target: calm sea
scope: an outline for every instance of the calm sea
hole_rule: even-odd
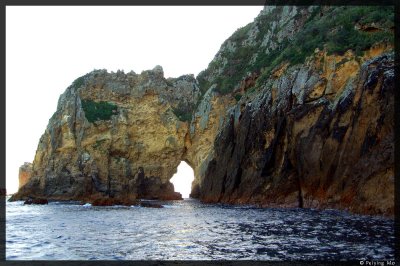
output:
[[[111,207],[93,207],[88,204],[80,205],[76,202],[52,202],[47,205],[25,205],[20,201],[6,203],[6,260],[12,260],[227,260],[235,259],[261,260],[394,260],[394,221],[386,218],[354,215],[344,212],[333,210],[291,209],[263,209],[250,206],[234,206],[215,204],[204,204],[192,199],[183,201],[161,202],[165,208],[158,209],[152,208],[115,206]]]

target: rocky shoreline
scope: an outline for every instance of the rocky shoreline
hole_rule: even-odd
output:
[[[115,198],[100,196],[95,197],[91,196],[90,198],[78,200],[79,199],[75,199],[63,198],[65,199],[57,198],[53,198],[29,197],[24,200],[24,205],[46,205],[52,202],[60,202],[69,203],[73,202],[81,205],[85,205],[90,204],[90,206],[126,206],[130,207],[133,206],[137,206],[149,208],[163,208],[163,205],[158,202],[166,200],[152,200],[152,201],[130,198],[131,199],[125,198]],[[182,200],[182,198],[170,199],[166,201]],[[17,201],[12,199],[11,201]]]
[[[165,78],[162,67],[158,66],[141,74],[95,70],[75,80],[60,97],[57,108],[41,138],[32,164],[26,163],[20,170],[21,188],[10,200],[19,200],[34,197],[50,199],[84,199],[99,204],[127,203],[139,199],[177,200],[182,198],[169,181],[181,161],[185,161],[193,168],[195,176],[190,196],[208,203],[253,204],[265,207],[335,208],[361,214],[394,216],[394,79],[393,24],[390,20],[391,9],[387,7],[275,7],[267,6],[253,22],[238,30],[222,44],[220,50],[208,67],[197,76],[186,75],[176,78]],[[314,41],[318,37],[322,43]]]

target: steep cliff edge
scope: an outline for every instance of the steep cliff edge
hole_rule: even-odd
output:
[[[23,187],[29,180],[31,178],[32,174],[32,163],[26,162],[19,168],[19,188]]]
[[[339,67],[330,60],[337,61],[334,57],[322,59],[325,65],[321,71],[315,70],[316,62],[301,66],[289,68],[280,76],[270,80],[260,93],[256,93],[245,101],[240,101],[241,105],[231,109],[229,113],[229,121],[216,138],[214,155],[209,164],[200,191],[200,198],[207,202],[256,203],[266,206],[276,206],[332,208],[344,208],[358,213],[389,214],[394,212],[394,56],[393,53],[376,57],[360,65],[351,59]],[[335,78],[329,79],[324,78],[333,65]],[[298,88],[303,88],[301,95]]]
[[[197,76],[202,91],[213,90],[228,99],[236,99],[229,107],[223,123],[219,128],[205,167],[198,177],[191,194],[206,202],[255,203],[262,206],[338,208],[360,213],[394,215],[394,106],[393,7],[308,7],[266,7],[253,22],[235,32],[224,44],[208,68]]]
[[[45,196],[49,198],[74,199],[88,197],[96,193],[113,197],[136,197],[154,199],[178,199],[182,197],[174,192],[173,186],[169,181],[176,169],[185,150],[185,140],[188,130],[188,122],[181,121],[180,114],[191,111],[199,94],[196,80],[191,75],[165,80],[161,66],[144,72],[139,75],[132,72],[125,74],[121,71],[109,74],[104,70],[94,71],[76,80],[60,97],[57,110],[50,120],[46,130],[40,140],[32,167],[32,176],[27,184],[13,197],[17,199],[29,196]]]
[[[207,68],[196,77],[188,75],[173,79],[164,79],[161,66],[140,74],[108,73],[102,70],[94,71],[76,80],[60,98],[58,107],[40,141],[32,168],[32,176],[12,199],[38,195],[50,198],[87,198],[95,194],[102,196],[171,199],[179,198],[169,181],[181,159],[193,167],[195,175],[191,196],[206,202],[253,203],[263,206],[334,208],[345,209],[358,213],[394,215],[394,62],[393,47],[394,11],[392,7],[282,7],[267,6],[253,22],[238,30],[222,44],[220,50]]]

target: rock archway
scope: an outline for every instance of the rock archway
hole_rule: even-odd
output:
[[[181,161],[177,168],[177,172],[173,175],[170,181],[174,186],[174,190],[182,195],[183,198],[189,198],[189,196],[191,192],[191,186],[194,179],[194,170],[185,161]]]
[[[36,195],[44,196],[48,198],[60,198],[71,199],[84,198],[96,194],[113,197],[132,197],[155,199],[174,199],[179,198],[169,181],[175,172],[181,160],[186,160],[195,170],[197,166],[190,159],[186,159],[190,149],[189,122],[186,114],[190,114],[199,96],[197,83],[192,75],[182,76],[176,79],[164,79],[162,67],[158,66],[152,70],[145,71],[138,75],[132,72],[126,74],[122,72],[108,73],[102,70],[94,71],[76,80],[60,97],[57,110],[50,120],[46,130],[40,140],[33,163],[33,168],[30,180],[15,194],[15,199]]]
[[[308,7],[266,7],[254,21],[236,32],[225,42],[207,69],[199,74],[196,79],[191,75],[165,79],[161,66],[138,74],[97,70],[77,79],[60,97],[57,109],[39,143],[31,171],[22,168],[21,177],[30,176],[28,181],[12,199],[19,199],[30,196],[43,196],[50,198],[80,199],[96,194],[101,196],[176,199],[170,179],[182,159],[190,163],[195,175],[191,196],[206,202],[253,203],[263,206],[294,206],[347,209],[356,212],[394,214],[394,188],[394,59],[390,21],[381,25],[378,37],[364,38],[357,18],[352,33],[360,43],[341,43],[341,53],[329,52],[330,43],[319,43],[320,48],[311,45],[308,56],[304,49],[294,61],[286,62],[285,56],[294,52],[292,44],[303,44],[304,36],[313,32],[313,27],[325,19]],[[355,7],[340,11],[334,7],[326,7],[323,13],[358,14],[365,12]],[[341,19],[331,23],[332,29],[341,27]],[[366,47],[370,50],[353,52],[354,47]],[[391,14],[386,8],[379,11]]]

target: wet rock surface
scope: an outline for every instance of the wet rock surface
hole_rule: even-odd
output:
[[[304,87],[314,74],[312,69],[305,71],[294,68],[269,84],[241,109],[231,111],[229,122],[221,131],[215,140],[215,154],[209,164],[199,193],[202,200],[206,202],[257,203],[263,206],[275,206],[321,208],[340,208],[362,213],[390,215],[394,213],[394,83],[393,75],[394,54],[384,54],[360,65],[358,69],[348,77],[342,88],[337,88],[328,95],[324,93],[318,100],[306,103],[296,103],[295,86]],[[306,98],[314,92],[310,88],[302,97]],[[274,99],[273,90],[278,90]],[[235,116],[241,117],[235,123]],[[377,195],[382,188],[385,192]]]
[[[393,30],[389,20],[369,23],[369,7],[275,7],[267,6],[253,22],[238,30],[225,42],[208,67],[196,77],[189,75],[166,79],[161,66],[137,74],[133,72],[109,73],[105,70],[96,70],[78,79],[60,96],[57,109],[39,143],[33,164],[20,173],[30,178],[10,200],[38,197],[62,200],[96,201],[100,204],[130,203],[137,199],[170,200],[183,199],[169,181],[181,161],[186,161],[194,170],[195,178],[192,184],[191,196],[205,202],[250,203],[265,207],[337,208],[364,214],[394,215],[394,59],[393,46],[389,39],[369,39],[371,35],[388,36]],[[290,47],[290,43],[309,44],[298,42],[304,34],[326,35],[327,41],[344,36],[350,32],[354,38],[344,39],[337,43],[349,45],[337,52],[332,45],[317,43],[305,52],[304,47]],[[349,14],[351,19],[360,16],[357,22],[345,26],[333,24],[329,17]],[[381,6],[374,14],[391,12]]]
[[[104,70],[96,70],[76,80],[60,97],[57,109],[40,140],[31,169],[29,181],[21,187],[11,200],[23,199],[29,196],[41,196],[60,200],[89,199],[91,195],[100,194],[105,197],[120,198],[169,199],[173,200],[182,199],[181,195],[175,191],[169,180],[176,170],[185,149],[185,140],[189,122],[180,120],[178,110],[190,111],[199,92],[196,81],[193,76],[188,75],[175,79],[165,80],[161,66],[140,74],[130,73],[126,74],[121,71],[110,73]]]
[[[141,207],[154,208],[163,208],[163,205],[155,203],[145,202],[141,202],[140,205]]]
[[[37,205],[41,205],[48,204],[48,200],[43,198],[30,198],[24,201],[24,205],[33,205],[31,204]]]

